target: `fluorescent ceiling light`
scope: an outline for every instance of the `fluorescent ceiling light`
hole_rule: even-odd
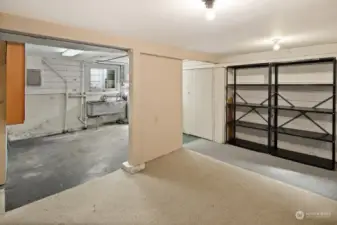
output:
[[[79,54],[85,52],[82,50],[76,50],[72,49],[68,49],[62,53],[62,56],[71,57],[72,57]]]

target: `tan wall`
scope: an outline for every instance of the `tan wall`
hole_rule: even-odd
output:
[[[187,50],[171,46],[144,41],[127,37],[116,36],[108,35],[104,33],[96,31],[83,29],[56,24],[33,19],[24,18],[19,16],[2,13],[0,11],[0,29],[26,33],[34,35],[46,36],[78,41],[95,44],[105,45],[120,48],[129,49],[133,49],[143,53],[151,54],[181,59],[186,59],[203,61],[208,62],[216,62],[219,57],[215,54],[211,54]]]
[[[130,60],[131,64],[130,71],[130,133],[129,162],[134,165],[143,163],[166,154],[182,147],[182,63],[182,59],[216,62],[217,55],[184,50],[183,49],[126,38],[111,36],[97,32],[54,24],[0,13],[0,29],[53,37],[90,43],[130,49]]]
[[[5,123],[6,117],[6,78],[5,74],[6,68],[5,63],[6,53],[5,51],[6,47],[6,43],[2,41],[0,41],[0,185],[4,184],[5,183],[6,175],[6,160],[7,162],[6,156],[7,152],[6,147],[6,121]]]
[[[131,59],[134,69],[140,71],[139,75],[131,73],[131,111],[130,144],[131,142],[129,159],[130,163],[136,165],[156,158],[169,153],[182,147],[182,61],[180,60],[138,53],[136,52]]]

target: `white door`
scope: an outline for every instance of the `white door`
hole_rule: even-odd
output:
[[[194,71],[192,70],[184,70],[183,73],[183,131],[184,133],[193,135],[194,131],[194,96],[193,98],[194,90]]]
[[[213,81],[212,83],[213,77],[213,69],[197,69],[194,74],[195,78],[195,84],[194,82],[195,87],[194,102],[195,120],[194,122],[195,126],[194,135],[207,139],[212,140],[213,138],[213,96],[212,91]]]
[[[184,133],[211,140],[213,139],[213,97],[212,93],[213,79],[213,69],[195,69],[193,70],[185,70],[183,73],[183,129]]]

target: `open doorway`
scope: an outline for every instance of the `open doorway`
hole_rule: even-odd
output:
[[[3,34],[0,39],[25,43],[26,57],[26,68],[25,123],[7,127],[8,141],[8,164],[7,181],[5,186],[6,194],[6,211],[10,210],[78,185],[97,177],[110,173],[120,168],[123,162],[127,161],[128,141],[128,126],[129,60],[128,51],[53,40],[41,39]]]

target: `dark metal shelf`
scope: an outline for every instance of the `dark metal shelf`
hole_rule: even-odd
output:
[[[304,138],[317,140],[327,142],[333,142],[333,136],[329,134],[321,133],[317,132],[300,130],[291,128],[279,128],[281,127],[277,128],[278,133],[281,134],[292,136],[294,136]]]
[[[255,64],[249,64],[239,65],[235,65],[227,67],[227,69],[244,69],[259,68],[268,68],[270,65],[270,63],[257,63]]]
[[[331,114],[333,114],[333,109],[321,108],[300,107],[285,106],[281,106],[275,107],[276,106],[271,106],[271,108],[275,109],[293,111],[298,111],[314,113]],[[268,108],[268,105],[264,105],[253,103],[238,103],[237,101],[236,106],[242,107],[261,108]],[[232,103],[227,103],[230,104]]]
[[[249,84],[245,83],[247,84],[236,84],[237,87],[259,87],[263,86],[267,87],[269,85],[267,84]],[[229,87],[234,87],[234,84],[228,84]]]
[[[258,152],[270,154],[274,155],[274,156],[293,161],[300,163],[303,163],[309,165],[327,169],[332,170],[334,169],[334,162],[333,162],[329,159],[327,159],[315,156],[297,152],[291,151],[285,149],[279,148],[276,150],[273,148],[268,149],[268,147],[269,146],[258,143],[241,139],[233,139],[228,141],[228,144]]]
[[[277,128],[278,133],[285,135],[294,136],[304,138],[317,140],[327,142],[333,142],[333,136],[329,134],[322,133],[302,130],[290,128],[279,128],[281,127]],[[239,127],[249,128],[259,130],[268,131],[268,125],[243,121],[236,121],[235,124]],[[275,130],[275,127],[271,129]],[[232,123],[234,122],[229,122]]]
[[[268,131],[268,125],[256,123],[241,121],[236,121],[236,126],[241,127],[254,129],[259,130]]]
[[[301,83],[303,84],[298,83],[300,84],[278,84],[278,86],[285,87],[319,87],[317,86],[324,87],[333,87],[333,84],[331,83]]]
[[[334,169],[334,165],[331,159],[327,159],[315,156],[297,152],[287,150],[279,148],[276,151],[275,155],[281,158],[288,159],[286,160],[291,160],[297,162],[302,163],[313,166],[326,169],[332,170]]]
[[[335,58],[333,57],[327,57],[325,58],[308,59],[302,60],[291,61],[277,62],[270,62],[264,63],[248,64],[238,65],[228,66],[227,69],[242,69],[261,68],[267,68],[270,66],[282,66],[301,65],[310,64],[321,63],[325,63],[334,62]]]
[[[281,62],[266,62],[254,64],[238,65],[228,66],[226,72],[226,96],[233,91],[232,100],[233,103],[227,103],[226,109],[227,113],[231,112],[230,117],[232,121],[228,123],[226,117],[226,126],[232,129],[230,135],[226,135],[226,143],[260,152],[271,154],[276,156],[311,165],[334,170],[336,165],[335,161],[336,155],[335,139],[336,135],[336,96],[337,74],[337,62],[335,57],[330,57]],[[279,83],[279,69],[287,66],[304,65],[315,65],[320,63],[331,66],[332,74],[331,72],[332,83]],[[327,159],[312,155],[278,148],[279,135],[284,135],[325,142],[331,144],[331,158]],[[289,100],[283,96],[280,90],[287,90],[304,92],[304,90],[327,91],[331,92],[330,97],[323,100],[311,107],[296,106]],[[268,75],[268,82],[261,81],[261,83],[237,83],[237,71],[240,69],[249,69],[251,68],[265,68],[265,75]],[[237,139],[236,132],[239,127],[252,129],[251,134],[255,134],[257,130],[263,131],[267,133],[267,137],[266,144],[255,143],[247,140]],[[287,124],[301,117],[302,115],[322,131],[317,132],[290,128],[284,128]],[[260,103],[248,103],[238,92],[238,90],[264,91],[268,94],[265,100]],[[312,114],[323,114],[331,116],[332,129],[329,132],[312,118]],[[266,124],[262,124],[242,121],[242,119],[250,113],[256,113]],[[279,125],[279,114],[286,111],[292,111],[297,113],[292,118]],[[242,111],[242,107],[249,109],[237,118],[237,111]],[[331,108],[319,108],[329,101],[331,102]],[[231,73],[234,77],[233,83],[228,83],[228,76]],[[288,103],[284,105],[280,105],[279,98]],[[262,116],[261,109],[265,109]],[[305,82],[305,80],[300,80],[297,82]],[[268,117],[264,118],[267,112]]]
[[[307,112],[316,113],[331,114],[333,113],[333,109],[319,108],[302,107],[282,106],[279,105],[278,107],[274,107],[274,106],[271,108],[276,108],[280,110],[297,111]]]
[[[236,105],[236,106],[245,107],[261,108],[268,108],[268,105],[264,105],[253,103],[241,103],[237,102]]]
[[[265,153],[269,153],[269,150],[267,145],[265,145],[258,143],[236,138],[236,139],[229,140],[228,143],[229,144],[244,148],[259,152]]]
[[[278,86],[283,87],[332,87],[335,86],[331,83],[318,83],[312,84],[308,83],[305,83],[301,84],[278,84]],[[237,87],[268,87],[268,84],[249,84],[245,83],[247,84],[236,84]],[[234,84],[228,84],[229,87],[234,87]],[[274,85],[275,84],[271,84],[272,88]]]

